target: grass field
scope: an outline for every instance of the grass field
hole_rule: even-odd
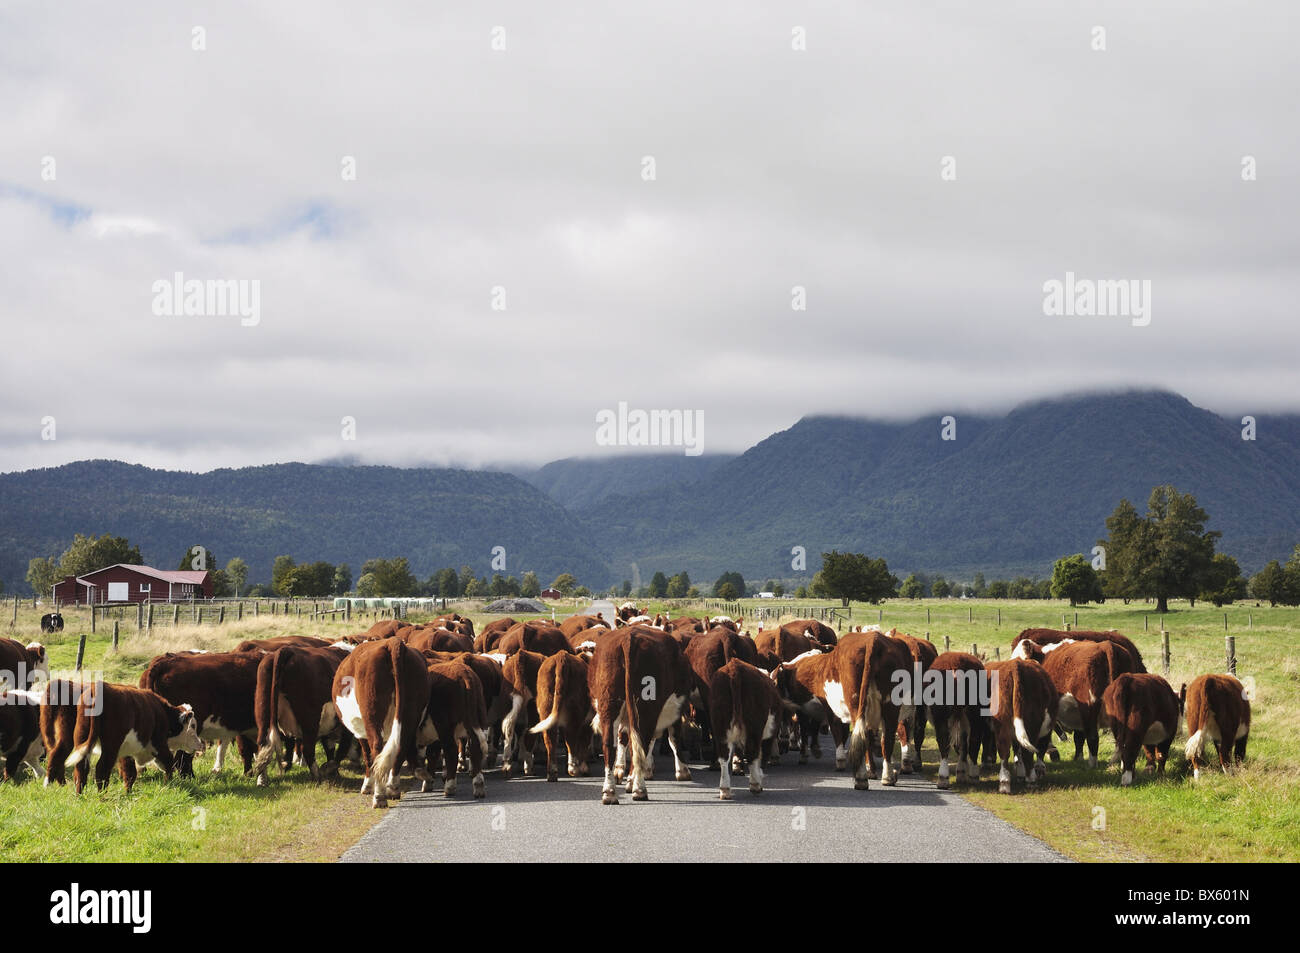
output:
[[[1014,796],[996,794],[996,774],[986,774],[978,785],[954,785],[954,790],[1076,859],[1104,861],[1168,860],[1194,862],[1300,860],[1300,739],[1300,610],[1242,605],[1220,609],[1176,603],[1165,619],[1171,640],[1171,682],[1175,687],[1201,673],[1224,670],[1224,611],[1235,642],[1239,677],[1253,680],[1255,696],[1247,765],[1230,778],[1211,772],[1192,783],[1181,753],[1184,731],[1171,749],[1169,776],[1159,782],[1140,773],[1133,788],[1120,789],[1117,768],[1091,770],[1071,761],[1073,743],[1058,743],[1064,760],[1049,766],[1048,779],[1033,792],[1018,783]],[[258,861],[335,859],[381,816],[359,792],[360,777],[346,770],[337,782],[315,785],[299,767],[262,790],[241,776],[236,758],[228,758],[224,773],[212,776],[211,753],[196,761],[196,779],[164,784],[158,772],[146,771],[128,797],[116,775],[104,795],[90,791],[78,799],[69,788],[45,788],[33,780],[0,785],[0,846],[6,859],[33,861]],[[895,600],[882,607],[852,605],[852,623],[882,623],[919,636],[927,632],[942,651],[946,635],[953,648],[1007,656],[1012,637],[1026,626],[1061,626],[1063,612],[1073,624],[1075,611],[1062,603],[1033,601]],[[331,636],[367,628],[373,619],[313,622],[307,617],[263,615],[221,625],[158,627],[148,634],[135,633],[133,613],[122,620],[119,650],[110,649],[111,622],[88,639],[83,666],[111,680],[135,683],[147,660],[164,651],[180,648],[226,649],[243,639],[295,633]],[[1079,627],[1120,629],[1138,644],[1149,670],[1160,671],[1160,619],[1146,605],[1079,607]],[[14,637],[46,643],[54,670],[73,669],[79,635],[90,627],[86,613],[65,612],[67,627],[60,636],[40,636],[37,611],[21,605]],[[938,766],[931,731],[923,755],[925,773],[933,778]],[[747,615],[780,603],[747,599],[743,605]],[[480,624],[490,618],[473,605],[456,607]],[[684,613],[682,604],[652,604],[650,609]],[[557,604],[556,618],[572,613],[575,603]],[[1113,750],[1108,734],[1102,734],[1102,761]],[[0,617],[8,622],[11,602]]]

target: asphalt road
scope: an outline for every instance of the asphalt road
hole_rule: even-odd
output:
[[[829,750],[823,759],[800,766],[793,752],[765,773],[765,791],[752,796],[743,776],[733,777],[733,801],[718,801],[717,773],[692,763],[693,781],[671,781],[672,756],[656,757],[657,778],[648,782],[649,802],[633,802],[621,787],[618,807],[600,804],[601,764],[595,761],[592,778],[570,779],[562,773],[559,782],[548,783],[544,777],[503,779],[498,771],[487,772],[487,799],[475,801],[465,778],[451,800],[437,793],[408,792],[388,809],[385,817],[342,857],[342,862],[515,862],[612,861],[831,862],[968,861],[1053,862],[1065,859],[1046,845],[952,793],[940,791],[922,778],[902,775],[896,787],[886,788],[873,780],[870,791],[855,791],[848,773],[835,772]],[[612,617],[612,603],[598,603],[587,611],[601,610]]]

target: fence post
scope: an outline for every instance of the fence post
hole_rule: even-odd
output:
[[[1144,631],[1147,631],[1149,628],[1149,616],[1144,613]]]
[[[19,597],[15,595],[14,599],[13,614],[11,623],[11,627],[15,627],[16,625],[18,610]]]
[[[144,604],[140,602],[137,606],[137,619],[136,624],[137,632],[143,631],[144,625]]]
[[[113,624],[112,647],[115,652],[118,649],[119,641],[119,622],[115,619]]]
[[[173,620],[172,624],[174,628],[179,625],[179,617],[180,607],[179,603],[173,606]]]
[[[1235,639],[1234,635],[1225,636],[1226,660],[1227,665],[1226,669],[1228,673],[1235,676],[1236,672]]]
[[[225,605],[219,606],[219,612],[218,625],[224,622]]]
[[[1166,631],[1162,631],[1162,661],[1163,673],[1166,678],[1169,674],[1171,661],[1169,633]]]
[[[1000,646],[995,646],[995,660],[1000,660]]]
[[[80,634],[76,659],[76,670],[80,671],[82,667],[87,636],[84,631]]]
[[[926,611],[927,618],[926,619],[927,625],[931,623],[931,610],[927,606]]]
[[[973,607],[968,607],[968,623],[973,623]]]
[[[1253,613],[1248,613],[1248,628],[1253,628]]]
[[[93,604],[90,606],[91,612],[91,632],[92,634],[96,632],[96,612],[95,607]]]
[[[950,637],[947,635],[945,635],[944,640],[944,651],[947,652],[950,650]]]
[[[978,656],[979,655],[977,643],[972,643],[972,655]]]
[[[925,637],[927,641],[927,642],[932,641],[930,637],[930,632],[927,630],[925,633]]]
[[[1074,625],[1077,630],[1078,622],[1078,615],[1077,610],[1074,614]]]
[[[203,608],[198,606],[197,611],[196,623],[201,625],[203,621]]]
[[[1224,628],[1226,632],[1228,629],[1228,615],[1225,611],[1224,616]]]
[[[148,606],[147,617],[147,627],[149,631],[152,631],[154,607],[151,601]]]
[[[996,625],[1000,627],[1001,621],[1001,613],[1000,606],[997,610],[997,620]]]

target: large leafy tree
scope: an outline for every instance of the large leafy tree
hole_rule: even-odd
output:
[[[96,570],[120,563],[142,565],[143,560],[138,546],[131,546],[126,538],[106,535],[88,537],[76,533],[73,543],[63,554],[59,562],[59,572],[61,577],[72,575],[80,576]]]
[[[362,575],[372,575],[376,597],[399,597],[412,595],[418,589],[418,581],[410,569],[406,556],[389,559],[369,559],[362,566]]]
[[[35,594],[47,596],[51,594],[53,586],[62,578],[57,560],[52,557],[38,557],[30,560],[26,576],[26,580]]]
[[[924,587],[914,572],[902,582],[899,593],[901,598],[912,600],[924,598],[925,593]]]
[[[874,604],[896,595],[900,583],[897,577],[889,572],[886,562],[883,558],[873,559],[862,553],[841,553],[834,551],[822,554],[823,564],[820,573],[826,594],[833,598],[839,598],[846,607],[850,600],[862,601]]]
[[[1104,598],[1100,581],[1090,562],[1080,553],[1056,560],[1054,565],[1050,591],[1054,598],[1069,599],[1071,607]],[[1008,586],[1009,594],[1014,598],[1030,598],[1026,591],[1032,592],[1033,584],[1029,579],[1017,580]]]
[[[334,570],[332,591],[334,595],[342,595],[348,592],[352,586],[352,573],[350,567],[347,563],[341,563],[336,566]]]
[[[238,596],[244,593],[249,573],[249,568],[246,562],[240,557],[234,557],[226,563],[225,573],[234,591],[234,595]]]
[[[552,583],[550,588],[554,588],[566,596],[570,595],[577,586],[577,580],[573,574],[565,572],[558,575]]]
[[[1247,590],[1247,583],[1243,578],[1237,561],[1226,554],[1216,553],[1213,558],[1210,570],[1202,582],[1200,598],[1210,601],[1216,606],[1231,604],[1236,600],[1245,597]]]
[[[287,555],[281,555],[274,559],[272,568],[271,587],[274,593],[283,596],[292,595],[292,576],[295,565],[294,559]]]
[[[668,587],[668,579],[662,571],[657,571],[654,575],[649,585],[649,596],[653,598],[662,598],[666,596]]]
[[[945,598],[952,594],[952,585],[942,576],[936,576],[932,582],[930,587],[932,595],[937,598]]]
[[[715,597],[725,599],[729,601],[737,597],[734,596],[729,599],[721,595],[721,587],[724,583],[731,582],[734,591],[738,594],[743,594],[746,590],[746,585],[742,573],[731,571],[722,574],[715,582],[713,588],[713,593]]]
[[[524,574],[520,587],[520,595],[526,598],[537,598],[541,590],[539,578],[535,572],[529,571]]]
[[[1158,612],[1168,612],[1168,599],[1180,597],[1196,599],[1212,566],[1215,542],[1222,534],[1204,529],[1209,515],[1198,506],[1193,495],[1180,493],[1171,485],[1166,484],[1152,489],[1146,516],[1134,523],[1131,504],[1123,499],[1107,522],[1108,538],[1100,542],[1106,549],[1107,573],[1117,572],[1122,578],[1111,585],[1120,587],[1118,594],[1156,598]]]
[[[690,590],[691,586],[689,575],[684,570],[668,580],[666,595],[670,598],[685,598]]]

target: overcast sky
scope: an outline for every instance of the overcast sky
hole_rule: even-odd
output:
[[[534,461],[597,453],[596,413],[618,407],[703,411],[705,452],[737,451],[815,411],[890,417],[1006,408],[1022,400],[1092,387],[1163,386],[1224,414],[1300,409],[1296,118],[1298,5],[1286,2],[1210,3],[610,3],[78,2],[15,1],[0,7],[0,471],[102,457],[186,470],[344,456],[385,463]],[[1044,284],[1070,271],[1080,278],[1151,281],[1150,319],[1044,315]],[[155,315],[155,283],[184,277],[260,282],[260,315]],[[793,287],[805,287],[807,310],[792,310]],[[1242,180],[1244,156],[1254,157],[1256,180]],[[956,179],[942,178],[944,156],[955,158]],[[343,417],[355,418],[355,440],[344,439]]]

